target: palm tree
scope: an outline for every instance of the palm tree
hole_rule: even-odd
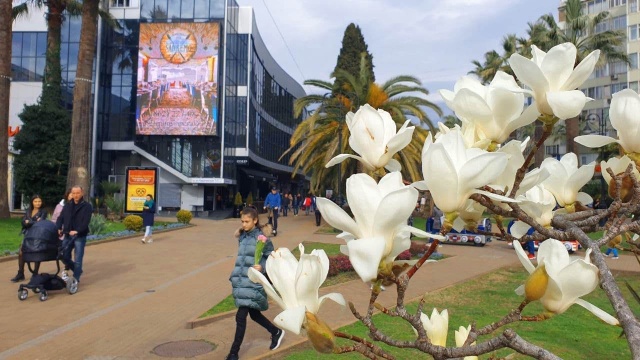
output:
[[[3,54],[0,58],[0,174],[4,174],[0,178],[0,218],[10,218],[8,191],[8,139],[9,113],[10,93],[11,71],[12,29],[12,21],[11,16],[12,0],[0,0],[0,49],[3,49]]]
[[[100,0],[84,0],[82,4],[82,20],[77,69],[73,97],[73,105],[69,170],[67,181],[68,187],[79,185],[84,189],[88,189],[90,181],[89,162],[90,158],[91,112],[91,104],[92,94],[91,90],[94,59],[96,48],[97,26]]]
[[[338,165],[328,169],[324,167],[331,158],[340,153],[353,153],[348,146],[349,131],[345,121],[346,113],[357,111],[361,105],[368,104],[375,108],[389,112],[399,127],[410,117],[417,119],[423,125],[434,131],[435,127],[423,108],[429,108],[441,115],[441,111],[438,106],[423,98],[405,94],[414,93],[429,94],[417,78],[404,75],[395,77],[380,85],[370,81],[367,70],[366,57],[361,58],[360,72],[357,77],[339,68],[331,76],[341,79],[344,85],[341,94],[332,96],[333,83],[320,80],[306,80],[305,85],[315,86],[325,91],[324,95],[309,95],[296,100],[294,104],[294,114],[297,118],[307,109],[312,109],[310,116],[300,123],[291,138],[290,147],[284,154],[291,153],[290,163],[294,165],[294,173],[298,171],[312,174],[311,186],[314,192],[326,188],[340,188],[336,185],[352,174],[358,172],[358,163],[353,161],[345,161]],[[398,154],[399,160],[403,166],[403,176],[408,179],[417,180],[421,178],[421,155],[422,147],[428,131],[417,125],[413,141]]]
[[[581,0],[567,0],[564,7],[565,21],[564,26],[559,25],[551,14],[544,15],[540,18],[546,28],[547,42],[537,44],[545,51],[558,44],[569,42],[575,45],[577,49],[576,65],[590,53],[595,50],[599,49],[601,54],[598,65],[602,66],[609,62],[616,61],[630,62],[622,46],[626,38],[626,32],[614,30],[596,32],[597,27],[609,20],[609,12],[604,11],[592,16],[584,13]],[[578,117],[566,120],[566,134],[567,152],[573,152],[578,154],[578,148],[573,140],[579,133],[579,126]]]

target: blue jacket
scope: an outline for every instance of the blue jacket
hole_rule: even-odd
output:
[[[268,300],[264,288],[260,284],[252,282],[248,277],[248,269],[255,264],[254,260],[257,237],[263,233],[260,229],[256,228],[248,232],[240,232],[238,240],[239,248],[234,268],[229,279],[232,285],[232,293],[236,307],[247,307],[263,311],[268,309]],[[266,270],[266,260],[273,250],[273,245],[271,240],[267,240],[260,261],[264,274]]]
[[[273,194],[271,191],[266,197],[264,203],[264,207],[279,208],[281,207],[281,197],[279,193]]]

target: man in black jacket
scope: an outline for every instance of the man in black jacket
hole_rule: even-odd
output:
[[[62,246],[63,252],[63,262],[67,267],[73,271],[74,278],[79,282],[82,271],[82,264],[86,242],[86,237],[89,231],[89,224],[93,210],[91,204],[83,199],[83,189],[79,186],[74,186],[71,190],[71,196],[73,200],[68,202],[64,207],[56,223],[59,233],[64,235]],[[63,271],[62,278],[66,281],[68,277],[67,271]],[[71,255],[72,249],[74,252],[74,261],[71,260]]]

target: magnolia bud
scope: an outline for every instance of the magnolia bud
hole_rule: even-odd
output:
[[[528,278],[525,283],[525,296],[526,300],[531,301],[538,300],[543,297],[546,291],[548,284],[549,278],[544,265],[537,268]]]
[[[335,347],[335,338],[333,332],[330,327],[314,314],[310,312],[305,313],[306,318],[304,326],[306,330],[308,338],[316,351],[327,354],[332,353]]]

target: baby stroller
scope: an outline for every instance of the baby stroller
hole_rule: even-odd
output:
[[[56,225],[53,222],[46,220],[35,222],[25,235],[22,246],[23,259],[27,263],[29,271],[33,274],[28,284],[21,284],[18,290],[18,298],[22,301],[28,297],[28,289],[31,289],[35,294],[40,294],[39,299],[45,302],[48,298],[48,291],[55,290],[60,290],[66,288],[69,294],[76,294],[78,287],[77,280],[71,277],[66,283],[58,274],[60,273],[60,262],[62,251]],[[38,263],[46,261],[56,261],[57,269],[56,274],[51,274],[45,273],[39,274],[32,269],[31,262]]]

